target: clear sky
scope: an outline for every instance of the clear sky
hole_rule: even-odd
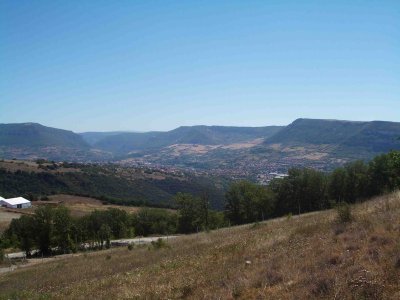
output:
[[[400,121],[400,1],[369,0],[301,1],[270,0],[254,1],[147,1],[100,1],[44,1],[2,0],[0,4],[0,123],[38,122],[48,126],[78,131],[138,130],[167,130],[183,125],[243,125],[254,126],[286,124],[300,117],[358,120],[381,120]]]

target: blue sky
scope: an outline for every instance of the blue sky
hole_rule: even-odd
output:
[[[400,1],[339,1],[149,1],[5,1],[0,1],[0,123],[37,122],[49,126],[80,131],[137,130],[168,130],[179,126],[200,124],[215,125],[258,126],[276,124],[287,124],[299,117],[347,119],[352,120],[381,120],[400,121]]]

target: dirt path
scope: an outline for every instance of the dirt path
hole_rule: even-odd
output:
[[[2,274],[10,272],[20,268],[30,267],[31,266],[56,260],[59,260],[67,258],[72,257],[83,255],[83,252],[72,254],[64,254],[51,257],[37,258],[33,258],[25,259],[25,252],[15,252],[4,255],[10,260],[13,259],[24,259],[24,263],[17,264],[6,267],[0,267],[0,274]],[[137,245],[142,244],[148,244],[159,239],[167,240],[175,238],[179,236],[162,236],[158,237],[142,237],[138,238],[126,239],[111,240],[111,245],[115,247],[121,246],[125,246],[129,244],[133,244]],[[31,252],[38,251],[35,250]]]

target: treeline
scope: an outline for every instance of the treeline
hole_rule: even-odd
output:
[[[125,211],[118,209],[111,209],[104,211],[95,211],[88,215],[78,218],[73,218],[67,208],[62,206],[56,208],[46,205],[38,207],[33,215],[23,215],[18,219],[13,219],[8,228],[3,234],[1,241],[3,248],[12,247],[17,247],[26,252],[27,257],[31,255],[32,250],[39,250],[38,254],[47,255],[54,253],[66,253],[75,252],[80,249],[110,247],[110,238],[118,238],[127,237],[133,235],[130,225],[131,220],[129,216]]]
[[[226,202],[225,211],[215,211],[210,209],[210,195],[204,191],[199,197],[188,193],[177,193],[174,200],[177,211],[161,209],[142,208],[137,213],[131,214],[119,209],[111,209],[104,211],[95,211],[81,218],[73,218],[65,207],[53,208],[49,206],[39,206],[33,215],[24,215],[19,219],[14,219],[0,240],[0,248],[13,246],[20,247],[29,255],[33,249],[39,249],[40,253],[47,255],[53,252],[66,253],[88,248],[101,248],[110,246],[110,240],[135,236],[162,235],[181,233],[188,233],[211,230],[227,226],[255,222],[290,214],[297,214],[331,208],[340,203],[354,203],[378,195],[390,192],[400,188],[400,151],[393,151],[389,153],[378,156],[368,163],[358,161],[348,164],[329,173],[322,172],[306,168],[299,169],[295,168],[289,170],[287,178],[272,180],[268,186],[262,186],[246,181],[240,181],[231,185],[225,196]]]
[[[267,186],[262,186],[245,181],[238,182],[232,185],[226,195],[226,203],[225,214],[231,224],[241,224],[259,221],[288,214],[297,214],[331,208],[340,202],[353,203],[367,199],[374,196],[390,192],[400,188],[400,151],[394,151],[376,157],[368,163],[357,161],[336,169],[330,173],[326,173],[306,168],[299,169],[295,168],[289,170],[288,176],[282,179],[275,179]]]
[[[91,249],[101,249],[110,247],[112,239],[128,238],[136,236],[163,235],[194,232],[222,227],[226,225],[223,212],[210,211],[207,194],[201,197],[196,197],[189,194],[178,193],[175,199],[179,210],[173,211],[162,209],[142,208],[136,213],[130,214],[123,210],[114,208],[102,211],[96,210],[85,216],[77,218],[72,217],[69,210],[62,206],[56,208],[48,205],[39,206],[32,215],[23,215],[18,219],[13,219],[8,228],[3,234],[0,240],[0,248],[18,247],[24,251],[29,257],[34,249],[39,251],[33,254],[46,255],[67,253]]]

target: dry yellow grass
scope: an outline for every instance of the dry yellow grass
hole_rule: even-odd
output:
[[[104,204],[99,200],[93,198],[70,195],[58,194],[60,195],[55,195],[49,196],[50,201],[46,201],[40,202],[42,204],[50,204],[52,203],[56,205],[62,205],[67,207],[71,212],[72,216],[76,216],[79,217],[90,213],[95,210],[105,210],[111,208],[116,208],[124,210],[130,213],[136,212],[141,208],[137,207],[128,206],[110,205]],[[35,205],[39,204],[39,202],[33,204]]]
[[[20,214],[12,212],[6,211],[8,210],[4,208],[0,208],[0,233],[5,230],[8,226],[12,219],[21,217],[20,216]]]
[[[337,224],[335,211],[327,211],[288,218],[282,218],[258,224],[230,228],[182,237],[169,241],[169,249],[149,250],[145,247],[131,250],[124,248],[71,257],[14,271],[0,277],[0,290],[3,298],[110,299],[130,298],[145,299],[174,299],[178,298],[197,299],[389,299],[400,299],[400,194],[397,193],[355,206],[353,210],[355,221],[348,224]]]
[[[3,160],[1,161],[0,162],[0,168],[2,168],[8,171],[13,172],[19,171],[30,172],[39,173],[43,172],[52,173],[78,172],[81,172],[81,170],[76,168],[66,168],[60,167],[55,170],[45,170],[40,168],[38,163],[34,161],[22,160]],[[53,164],[51,163],[44,163],[43,166],[50,166]]]

